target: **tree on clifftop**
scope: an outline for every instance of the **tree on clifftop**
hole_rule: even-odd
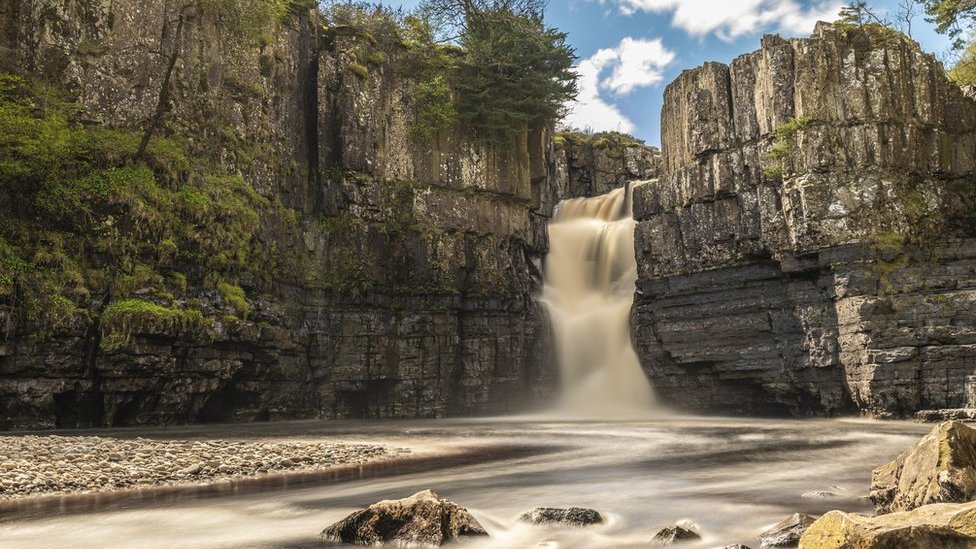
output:
[[[929,16],[928,20],[936,25],[936,30],[941,33],[946,34],[953,39],[953,48],[962,49],[966,44],[965,35],[973,30],[974,24],[976,24],[976,0],[926,0],[926,11]]]
[[[494,142],[506,142],[527,129],[539,129],[552,124],[563,114],[563,105],[577,95],[577,76],[573,68],[576,52],[567,42],[566,34],[544,24],[545,0],[425,0],[421,5],[421,13],[431,19],[446,24],[463,51],[463,59],[457,71],[458,117],[461,123],[483,139]]]

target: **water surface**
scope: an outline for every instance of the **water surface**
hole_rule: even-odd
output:
[[[849,420],[790,421],[663,417],[656,419],[623,422],[561,421],[544,418],[394,422],[316,422],[113,432],[112,436],[258,438],[277,437],[375,441],[394,445],[463,450],[459,456],[405,467],[364,468],[359,475],[345,475],[335,479],[264,486],[264,491],[239,493],[230,490],[152,498],[152,491],[122,500],[92,496],[82,505],[8,509],[0,520],[0,546],[7,548],[292,548],[317,546],[316,535],[326,526],[358,508],[383,499],[404,497],[428,488],[469,508],[493,536],[463,545],[472,548],[603,548],[644,547],[657,530],[685,518],[700,524],[705,540],[681,547],[706,548],[741,542],[758,548],[756,537],[764,528],[794,512],[819,513],[835,508],[866,512],[871,469],[896,457],[929,429],[914,423]],[[610,519],[607,525],[580,530],[527,526],[517,522],[518,515],[537,506],[580,506],[596,508]],[[802,498],[803,493],[837,487],[845,494],[837,499]]]

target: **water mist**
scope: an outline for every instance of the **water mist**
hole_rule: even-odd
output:
[[[560,204],[549,227],[550,250],[546,262],[543,301],[552,319],[562,379],[561,406],[575,413],[593,413],[634,412],[648,409],[653,401],[651,386],[642,370],[630,338],[630,316],[637,276],[634,242],[635,221],[632,216],[632,185],[598,197],[567,200]]]

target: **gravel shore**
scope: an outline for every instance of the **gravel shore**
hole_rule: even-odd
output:
[[[338,466],[363,463],[407,452],[382,446],[284,441],[235,441],[213,440],[180,441],[69,436],[0,436],[0,501],[31,496],[115,491],[121,489],[182,485],[194,485],[273,474],[312,472]]]

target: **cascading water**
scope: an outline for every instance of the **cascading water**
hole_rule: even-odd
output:
[[[550,251],[546,260],[545,281],[542,301],[549,311],[555,334],[563,383],[562,406],[577,413],[598,413],[635,411],[649,408],[652,402],[651,386],[642,370],[630,338],[630,316],[637,276],[634,242],[635,221],[632,216],[632,185],[628,185],[602,196],[568,200],[560,204],[549,227]]]

